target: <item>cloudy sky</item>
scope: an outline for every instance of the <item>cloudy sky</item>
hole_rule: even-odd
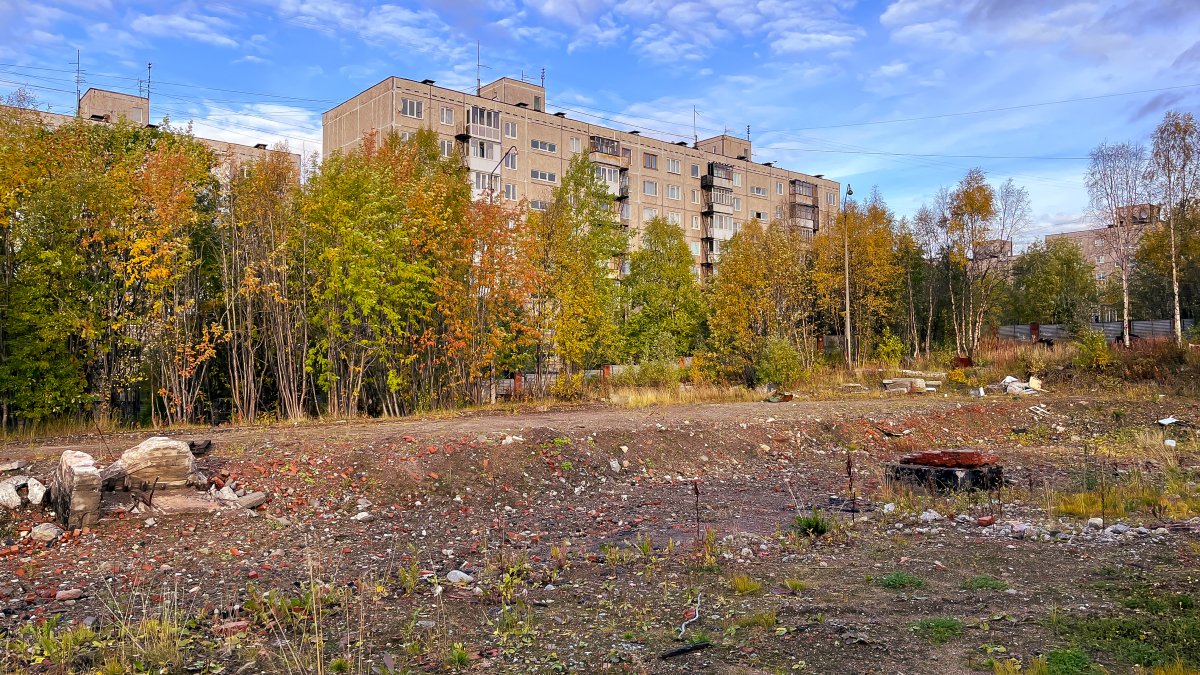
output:
[[[320,113],[389,75],[432,80],[463,91],[475,87],[477,41],[482,44],[483,82],[500,76],[546,78],[548,103],[574,116],[678,141],[692,138],[694,107],[699,135],[750,132],[757,159],[851,183],[860,195],[876,184],[899,215],[910,215],[941,186],[954,184],[970,167],[981,166],[997,184],[1010,177],[1031,191],[1036,223],[1027,237],[1085,227],[1082,179],[1087,151],[1102,141],[1145,140],[1165,109],[1200,111],[1200,5],[1197,0],[900,0],[876,2],[845,0],[469,0],[380,4],[342,0],[244,0],[240,2],[127,3],[114,0],[0,0],[0,94],[24,84],[55,111],[73,112],[75,50],[81,50],[84,85],[135,93],[145,83],[147,62],[153,62],[152,119],[168,114],[173,123],[192,121],[197,134],[250,144],[286,140],[293,149],[311,152],[320,148]]]

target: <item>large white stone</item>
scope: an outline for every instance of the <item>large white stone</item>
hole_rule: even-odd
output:
[[[182,487],[202,480],[195,463],[195,459],[187,443],[163,437],[151,437],[140,444],[124,452],[119,460],[103,470],[101,476],[105,483],[118,483],[128,476],[137,483],[144,482],[152,486],[157,478],[158,488]]]
[[[15,487],[6,482],[0,482],[0,504],[10,509],[19,509],[22,503],[22,500]]]
[[[42,504],[47,489],[45,485],[35,478],[30,478],[28,484],[28,498],[31,504],[36,506]]]
[[[68,450],[64,452],[54,475],[50,488],[51,501],[62,524],[69,529],[93,526],[99,521],[100,509],[101,476],[91,456],[84,452]]]

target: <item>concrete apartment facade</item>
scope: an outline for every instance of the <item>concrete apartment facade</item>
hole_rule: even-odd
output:
[[[722,244],[751,219],[797,228],[808,237],[830,224],[840,208],[840,184],[817,175],[804,174],[752,161],[752,142],[726,134],[689,143],[672,143],[569,118],[563,113],[546,113],[544,87],[504,77],[481,88],[477,96],[435,86],[433,80],[415,81],[392,76],[323,114],[323,149],[325,153],[357,149],[367,134],[396,132],[404,137],[426,127],[437,133],[443,156],[461,156],[468,168],[476,199],[494,196],[515,203],[527,199],[531,209],[544,208],[574,155],[587,152],[597,175],[607,183],[636,248],[638,232],[656,215],[682,228],[698,268],[710,270],[720,256]]]
[[[123,119],[140,126],[149,126],[149,98],[91,88],[79,100],[79,116],[94,123],[115,123]],[[197,137],[196,140],[203,142],[211,148],[223,164],[231,161],[243,165],[263,158],[270,151],[264,142],[253,146]],[[73,120],[74,116],[38,111],[39,115],[48,126],[55,129]],[[287,153],[288,159],[298,172],[301,168],[302,159],[298,153]]]

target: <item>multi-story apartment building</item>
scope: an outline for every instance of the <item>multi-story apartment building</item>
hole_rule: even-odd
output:
[[[79,100],[79,116],[94,123],[115,123],[122,119],[140,126],[149,126],[149,99],[145,97],[91,88]],[[243,164],[260,159],[268,152],[267,144],[262,143],[252,146],[199,137],[195,139],[209,146],[222,162],[230,160]],[[51,129],[55,129],[73,120],[74,116],[38,111],[39,116]],[[288,153],[288,161],[299,171],[301,167],[301,156],[296,153]]]
[[[574,155],[587,153],[597,176],[606,182],[619,207],[622,223],[630,229],[632,245],[637,246],[637,231],[657,215],[682,228],[697,266],[709,269],[719,258],[722,244],[751,219],[793,227],[810,236],[832,221],[840,206],[840,184],[817,175],[808,175],[752,161],[752,145],[749,140],[723,134],[693,143],[665,141],[569,118],[565,113],[547,113],[544,87],[506,77],[481,87],[477,96],[435,86],[434,80],[414,81],[392,76],[323,114],[323,152],[348,151],[359,146],[367,134],[396,132],[404,138],[424,127],[437,132],[443,156],[461,156],[468,167],[476,198],[493,196],[513,202],[527,200],[531,209],[544,209]]]

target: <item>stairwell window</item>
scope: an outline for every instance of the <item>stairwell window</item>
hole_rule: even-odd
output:
[[[404,98],[402,98],[401,115],[404,116],[420,119],[424,116],[422,114],[423,108],[423,102]]]
[[[693,230],[701,230],[701,217],[697,215],[692,215],[691,228]]]
[[[439,144],[442,157],[452,157],[454,150],[454,145],[453,141],[447,140],[440,140]]]
[[[741,198],[736,198],[736,196],[733,200],[733,208],[736,212],[741,210]]]
[[[831,206],[835,204],[836,199],[836,195],[831,192],[826,192],[826,203]]]
[[[504,164],[505,168],[512,170],[516,170],[518,167],[517,158],[517,154],[514,152],[510,152],[505,156],[504,160]]]
[[[701,251],[700,250],[700,242],[696,241],[692,241],[694,242],[690,242],[691,254],[695,256],[699,256]]]
[[[650,196],[658,196],[658,186],[657,182],[653,181],[644,181],[643,188],[644,194]]]
[[[517,189],[515,184],[504,184],[504,196],[506,200],[515,201],[517,200]]]
[[[531,170],[531,179],[535,180],[548,182],[552,183],[556,182],[556,174],[535,170]]]
[[[691,204],[700,204],[700,190],[691,190]]]
[[[442,106],[440,114],[440,118],[441,124],[448,125],[454,125],[454,109]]]
[[[777,182],[776,185],[776,194],[779,195],[783,195],[784,193],[784,186],[782,182]]]
[[[581,143],[580,139],[575,137],[570,137],[570,148],[572,153],[581,153]]]
[[[734,172],[733,175],[733,185],[736,187],[740,187],[742,184],[742,174]]]
[[[516,139],[517,137],[517,122],[504,122],[504,133],[506,137]]]

